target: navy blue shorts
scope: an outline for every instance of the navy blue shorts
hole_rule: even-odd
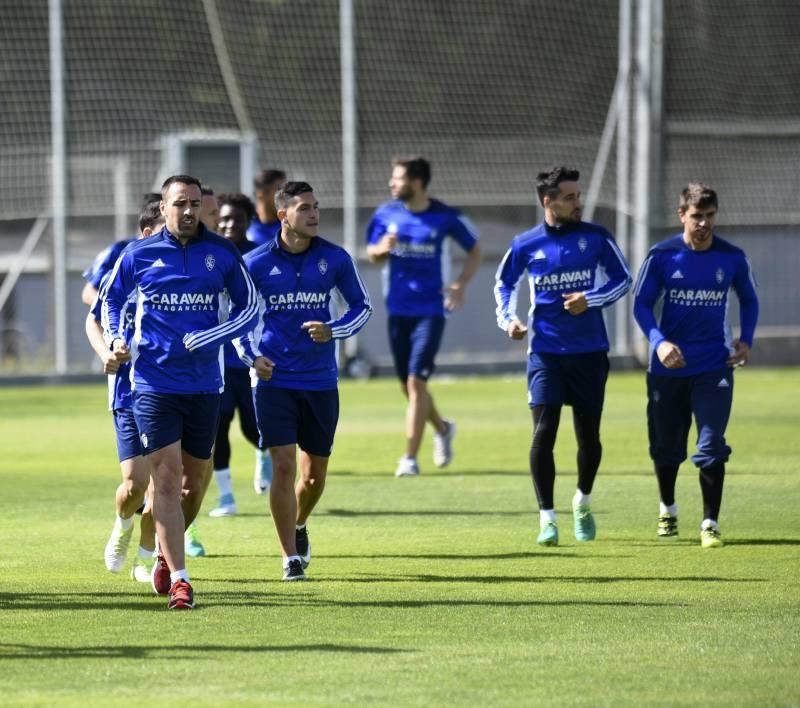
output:
[[[422,380],[428,380],[435,368],[435,359],[441,343],[446,319],[442,316],[430,316],[418,317],[393,315],[388,318],[389,338],[396,372],[399,379],[405,382],[410,374]]]
[[[280,446],[297,444],[303,451],[315,456],[326,457],[331,455],[339,414],[339,402],[338,389],[320,390],[301,390],[280,388],[269,386],[257,386],[254,392],[256,415],[260,435],[259,448],[264,449]]]
[[[576,354],[531,353],[528,360],[528,403],[531,408],[538,405],[569,405],[579,414],[599,416],[603,410],[605,388],[609,370],[609,363],[607,353],[602,351]]]
[[[128,407],[114,410],[113,415],[117,444],[119,462],[142,455],[143,453],[138,430],[132,408]]]
[[[699,469],[727,461],[732,451],[726,442],[725,434],[731,411],[733,396],[733,369],[726,367],[722,369],[689,376],[654,376],[648,372],[647,381],[648,394],[647,415],[651,458],[659,465],[680,465],[687,457],[688,436],[694,414],[698,433],[696,445],[697,451],[692,457],[693,462]]]
[[[133,391],[133,410],[142,445],[142,454],[149,454],[180,440],[182,450],[199,459],[206,459],[210,458],[218,426],[220,403],[220,394],[165,394]]]

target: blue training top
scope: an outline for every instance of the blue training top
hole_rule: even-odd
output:
[[[247,365],[242,362],[231,340],[224,343],[224,364],[226,369],[248,369]],[[256,244],[244,238],[242,241],[234,244],[238,249],[242,256],[257,248]]]
[[[572,354],[609,350],[609,345],[602,310],[622,297],[630,288],[632,280],[625,260],[610,233],[601,226],[586,222],[578,222],[552,228],[546,222],[515,237],[498,267],[495,288],[497,324],[504,332],[516,317],[518,286],[527,270],[532,304],[529,314],[529,352],[564,354]],[[589,308],[577,316],[564,309],[563,294],[584,292]]]
[[[247,230],[247,239],[258,247],[272,240],[281,231],[281,223],[279,220],[272,222],[265,223],[260,221],[258,217],[254,217],[251,222]]]
[[[138,239],[134,237],[121,241],[115,242],[98,253],[92,264],[82,275],[87,282],[93,286],[98,291],[104,278],[111,271],[119,256],[126,247],[131,243],[135,242]]]
[[[433,198],[427,210],[417,213],[409,211],[401,200],[388,202],[378,207],[367,226],[366,237],[368,244],[375,244],[386,234],[396,234],[397,244],[390,254],[383,268],[383,290],[389,315],[412,316],[445,316],[443,286],[449,280],[450,260],[448,236],[455,240],[465,251],[471,251],[477,243],[478,233],[472,223],[457,210]]]
[[[710,248],[703,252],[688,248],[681,233],[657,244],[651,249],[639,272],[634,294],[634,316],[650,343],[650,372],[664,376],[688,376],[725,367],[727,359],[732,352],[732,335],[727,321],[728,293],[732,287],[740,302],[741,340],[752,347],[759,308],[753,273],[743,251],[713,234]],[[657,346],[664,340],[676,344],[683,354],[687,366],[669,370],[661,364],[656,353]],[[661,315],[657,323],[654,308],[660,299],[662,303]]]
[[[198,393],[220,393],[224,387],[222,344],[254,327],[257,315],[257,301],[255,288],[236,247],[226,239],[205,229],[201,223],[198,233],[184,246],[165,228],[147,239],[139,240],[126,249],[118,261],[102,294],[102,316],[106,340],[125,338],[126,311],[135,303],[136,315],[131,341],[133,389],[146,392],[187,394]],[[228,298],[232,304],[227,320]]]
[[[108,374],[108,404],[109,410],[118,410],[132,407],[131,384],[130,378],[131,366],[129,361],[121,364],[116,374]],[[91,308],[90,312],[96,321],[102,324],[102,300],[100,296],[112,271],[108,271],[99,283],[100,291]],[[129,341],[135,319],[135,304],[126,311],[125,322],[125,340]]]
[[[324,390],[336,388],[338,377],[334,340],[347,338],[357,333],[366,323],[372,311],[369,295],[352,259],[344,249],[320,237],[313,238],[309,248],[302,253],[292,254],[281,247],[277,238],[245,255],[245,262],[258,290],[259,316],[256,330],[234,341],[242,360],[249,366],[259,356],[265,356],[275,364],[270,381],[257,380],[257,385],[304,390]],[[313,342],[307,331],[302,329],[302,323],[319,320],[331,326],[333,339],[325,343]],[[348,308],[339,318],[332,318],[330,307],[332,291],[337,292]]]

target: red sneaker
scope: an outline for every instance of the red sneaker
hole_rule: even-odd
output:
[[[168,609],[194,609],[193,589],[188,582],[181,580],[176,580],[169,589],[169,596]]]
[[[167,595],[170,591],[171,581],[169,568],[162,553],[158,553],[151,572],[151,584],[155,593],[159,595]]]

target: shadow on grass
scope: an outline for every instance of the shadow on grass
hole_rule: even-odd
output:
[[[425,468],[420,476],[424,478],[445,477],[457,477],[488,476],[501,477],[506,476],[510,477],[529,476],[530,472],[526,470],[456,470],[452,469],[448,470],[429,469]],[[368,471],[332,470],[328,473],[329,477],[348,477],[379,478],[394,478],[394,469],[393,469],[375,472]],[[404,482],[398,482],[399,485]]]
[[[800,539],[779,538],[771,539],[724,539],[725,546],[791,546],[800,545]]]
[[[318,515],[326,515],[340,518],[412,516],[432,517],[463,516],[518,516],[534,518],[538,516],[534,510],[520,510],[516,511],[503,509],[493,510],[446,509],[432,510],[362,510],[331,508],[318,511]],[[556,513],[572,516],[572,511],[558,509]],[[608,512],[593,512],[595,516],[601,516]]]
[[[305,652],[315,652],[369,654],[388,654],[405,653],[409,650],[384,647],[376,647],[332,644],[264,645],[243,646],[183,644],[171,646],[159,646],[155,647],[128,645],[63,647],[59,646],[43,646],[23,644],[8,644],[0,643],[0,659],[60,659],[113,658],[145,659],[168,656],[170,660],[178,658],[199,659],[206,652],[222,652],[230,654],[244,653]]]

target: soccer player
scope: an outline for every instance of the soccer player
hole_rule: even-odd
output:
[[[347,338],[358,332],[368,320],[372,310],[369,296],[351,257],[340,247],[318,236],[320,209],[310,184],[290,181],[275,194],[277,211],[282,227],[276,238],[244,256],[259,293],[260,319],[255,331],[235,341],[241,359],[254,369],[257,379],[255,403],[261,446],[270,450],[273,463],[273,480],[270,490],[270,505],[283,557],[283,580],[303,580],[312,553],[305,523],[323,492],[339,414],[338,381],[335,340]],[[331,291],[337,290],[348,309],[338,318],[331,317]],[[300,479],[295,486],[299,446]]]
[[[159,542],[159,556],[152,573],[155,592],[169,595],[168,609],[193,609],[194,595],[185,566],[183,538],[185,526],[192,522],[202,502],[205,477],[217,428],[223,379],[221,343],[249,331],[257,317],[256,291],[235,246],[200,223],[201,184],[194,176],[178,175],[167,178],[162,187],[161,209],[166,227],[150,238],[131,245],[119,259],[104,291],[103,320],[106,338],[114,352],[132,351],[133,409],[144,455],[148,458],[154,487],[153,511]],[[135,300],[138,307],[131,341],[126,340],[124,327],[129,301]],[[232,300],[229,319],[224,319],[224,298]],[[182,486],[189,491],[181,508]]]
[[[405,427],[406,437],[405,454],[399,461],[395,474],[399,477],[419,475],[420,470],[417,458],[427,421],[434,428],[433,461],[437,467],[446,467],[453,458],[452,442],[456,431],[455,423],[441,416],[426,383],[435,369],[435,360],[444,330],[446,313],[462,305],[467,285],[479,268],[481,256],[476,229],[458,210],[428,196],[427,188],[431,178],[431,165],[422,157],[394,158],[389,184],[392,200],[376,209],[367,227],[367,254],[372,262],[384,264],[384,293],[388,315],[389,336],[396,372],[408,401]],[[449,277],[450,262],[448,236],[468,253],[461,274],[451,281]]]
[[[218,200],[212,188],[205,185],[203,185],[201,189],[202,196],[199,220],[208,230],[217,233],[219,226],[219,205]]]
[[[256,213],[247,230],[247,238],[258,246],[274,239],[281,228],[281,222],[278,217],[275,205],[275,194],[286,182],[286,173],[277,169],[267,169],[259,172],[254,179]]]
[[[539,201],[544,208],[544,223],[515,237],[497,270],[495,290],[497,325],[513,340],[521,340],[530,332],[527,363],[528,401],[533,420],[533,436],[529,463],[540,511],[540,532],[536,543],[545,546],[557,546],[559,538],[554,501],[555,464],[553,452],[563,404],[571,405],[578,448],[577,460],[578,484],[572,503],[576,541],[592,541],[596,534],[596,523],[590,507],[592,490],[601,459],[600,425],[609,365],[607,353],[609,346],[602,310],[622,297],[632,285],[628,267],[611,234],[599,225],[583,222],[578,171],[560,165],[538,175],[536,184]],[[528,326],[523,325],[516,315],[517,289],[525,271],[532,291]]]
[[[81,294],[82,302],[91,308],[97,297],[101,282],[106,274],[110,272],[122,251],[131,243],[135,241],[138,237],[132,237],[124,240],[115,242],[98,253],[90,267],[82,274],[86,282]],[[143,206],[152,202],[160,203],[160,193],[146,193],[143,198]]]
[[[149,467],[142,454],[138,430],[133,416],[130,383],[130,352],[112,352],[104,340],[101,322],[101,299],[96,298],[85,322],[87,338],[102,362],[104,373],[109,374],[109,407],[113,415],[122,480],[115,494],[116,519],[104,553],[106,568],[116,574],[125,564],[134,528],[134,514],[142,506],[150,479]],[[154,556],[155,533],[149,499],[141,516],[141,536],[138,553],[131,574],[132,578],[140,582],[150,582],[150,567]],[[139,219],[140,238],[146,238],[163,227],[164,221],[160,209],[160,195],[155,194],[145,203]],[[126,335],[134,323],[132,315],[127,321]],[[101,290],[108,278],[109,270],[99,284]]]
[[[254,488],[258,494],[265,494],[269,489],[272,476],[271,459],[268,452],[258,449],[259,436],[255,413],[249,369],[239,358],[231,342],[226,342],[224,346],[225,362],[225,387],[221,398],[220,418],[213,455],[213,471],[220,495],[219,505],[208,514],[213,517],[233,516],[237,513],[231,480],[230,462],[231,450],[229,431],[234,415],[238,409],[240,426],[243,436],[256,447],[256,460],[254,476]],[[246,195],[239,193],[219,194],[219,233],[236,246],[242,255],[255,249],[257,245],[246,239],[246,231],[255,214],[254,204]]]
[[[759,310],[753,274],[744,252],[713,233],[719,199],[715,191],[703,183],[689,183],[681,192],[678,213],[684,231],[654,246],[643,263],[635,287],[634,316],[650,343],[650,358],[647,376],[649,451],[654,464],[661,499],[657,535],[665,539],[679,534],[675,487],[679,466],[686,459],[688,435],[694,415],[697,431],[697,452],[691,457],[698,470],[704,510],[700,536],[703,549],[723,546],[718,524],[726,465],[732,450],[724,439],[733,397],[733,369],[748,363]],[[729,289],[734,289],[740,304],[740,338],[733,340],[726,320]],[[662,307],[657,321],[654,308],[659,301]]]

